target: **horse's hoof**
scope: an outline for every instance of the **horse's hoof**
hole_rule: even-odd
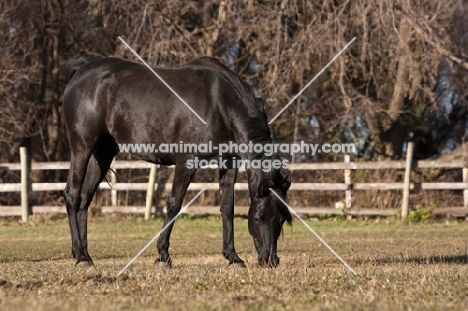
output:
[[[234,269],[245,269],[246,267],[246,266],[243,262],[239,263],[237,262],[236,262],[229,264],[229,266],[227,267]]]

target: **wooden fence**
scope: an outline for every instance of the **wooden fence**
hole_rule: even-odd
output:
[[[337,203],[335,207],[299,207],[295,210],[300,214],[319,215],[354,215],[387,216],[399,214],[403,217],[407,217],[409,212],[409,194],[411,190],[463,190],[464,206],[434,210],[434,213],[447,214],[458,217],[468,217],[468,166],[465,160],[446,161],[442,162],[437,160],[429,161],[411,161],[412,145],[410,143],[407,161],[355,162],[350,162],[349,156],[345,156],[344,162],[290,164],[289,170],[344,170],[343,183],[293,183],[289,191],[344,191],[344,200]],[[0,170],[21,171],[21,183],[6,183],[0,184],[0,192],[21,192],[21,206],[0,206],[0,216],[22,216],[23,221],[28,221],[28,216],[32,213],[66,213],[65,206],[29,206],[28,191],[62,191],[65,187],[65,182],[55,183],[30,183],[29,174],[31,170],[69,170],[69,162],[46,162],[42,163],[34,162],[28,165],[28,157],[26,148],[21,148],[20,153],[21,163],[0,163]],[[114,161],[110,167],[115,171],[122,169],[150,169],[149,183],[118,183],[113,173],[109,183],[104,182],[100,184],[100,189],[107,189],[111,191],[111,206],[102,206],[102,212],[145,213],[146,218],[149,218],[152,205],[153,190],[171,190],[172,183],[155,184],[156,166],[143,161]],[[360,209],[352,206],[352,196],[353,190],[400,190],[404,193],[400,212],[396,209]],[[411,172],[412,168],[431,168],[462,169],[463,182],[423,183],[411,182]],[[351,176],[351,170],[379,170],[382,169],[405,170],[405,178],[403,183],[378,183],[374,182],[358,183],[352,183]],[[117,206],[117,191],[147,191],[147,201],[146,206]],[[191,206],[188,212],[203,214],[219,214],[219,206]],[[218,183],[191,183],[188,190],[200,190],[205,187],[209,191],[218,190]],[[248,191],[248,183],[236,183],[234,191]],[[236,207],[236,214],[246,214],[248,207]]]

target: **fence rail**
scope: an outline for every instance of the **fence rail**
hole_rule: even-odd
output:
[[[345,162],[311,163],[291,164],[288,170],[344,170],[344,183],[293,183],[289,191],[344,191],[344,202],[338,202],[337,206],[329,208],[317,207],[298,207],[296,211],[303,214],[318,215],[328,214],[363,215],[398,215],[398,209],[360,209],[352,206],[352,191],[357,190],[403,190],[403,200],[401,208],[401,217],[408,217],[409,195],[410,190],[463,190],[464,207],[446,208],[434,211],[435,214],[446,213],[459,217],[466,217],[468,213],[468,165],[466,160],[442,161],[434,160],[426,161],[412,161],[411,156],[405,161],[357,162],[350,162],[349,156],[345,156]],[[69,162],[34,162],[29,165],[26,148],[21,148],[20,153],[21,163],[0,163],[0,170],[21,171],[21,183],[6,183],[0,184],[0,192],[21,192],[21,206],[0,206],[0,216],[22,215],[23,221],[27,222],[30,213],[62,213],[66,212],[65,207],[61,206],[29,206],[28,191],[62,191],[65,187],[65,182],[51,183],[29,183],[29,175],[31,170],[69,170]],[[150,178],[150,183],[124,183],[116,182],[115,174],[111,175],[110,183],[102,182],[98,188],[111,190],[111,206],[102,206],[102,212],[109,212],[145,213],[146,218],[149,217],[153,199],[152,192],[156,190],[171,190],[172,183],[155,183],[155,165],[142,161],[114,161],[110,167],[115,171],[122,169],[151,169]],[[463,182],[424,183],[410,182],[411,172],[414,168],[462,169]],[[395,169],[405,170],[405,181],[400,183],[380,183],[376,182],[360,183],[352,183],[351,176],[351,170],[380,170],[382,169]],[[117,191],[148,191],[146,206],[137,206],[117,207]],[[190,213],[213,214],[219,213],[219,207],[211,206],[190,206]],[[191,183],[188,190],[200,190],[205,187],[208,191],[218,190],[218,183]],[[248,183],[235,183],[235,191],[248,191]],[[247,207],[235,207],[236,214],[247,214]],[[408,144],[409,150],[413,149],[412,144]]]

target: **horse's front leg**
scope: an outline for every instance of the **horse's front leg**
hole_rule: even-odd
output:
[[[234,226],[233,222],[234,212],[234,186],[237,175],[237,169],[220,169],[220,182],[221,202],[220,207],[223,224],[223,256],[229,261],[229,265],[233,264],[245,267],[244,262],[236,253],[234,243]]]
[[[185,162],[179,161],[175,169],[175,173],[171,192],[171,196],[168,200],[166,220],[164,222],[163,227],[167,225],[180,211],[184,196],[192,178],[197,170],[195,169],[186,169]],[[161,234],[158,240],[157,245],[159,257],[155,262],[160,266],[165,266],[172,267],[172,261],[169,254],[170,236],[174,225],[173,221]]]

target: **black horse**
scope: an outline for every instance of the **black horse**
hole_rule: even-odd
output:
[[[162,143],[205,143],[211,140],[214,145],[231,141],[238,143],[273,143],[273,133],[267,123],[263,101],[255,97],[250,87],[242,82],[239,77],[218,61],[211,58],[201,58],[174,69],[154,68],[159,75],[206,121],[206,126],[143,64],[116,58],[105,58],[78,65],[71,64],[72,76],[65,90],[63,101],[63,107],[71,152],[71,163],[66,187],[64,191],[72,241],[72,252],[77,264],[83,262],[91,265],[92,261],[87,249],[87,215],[88,207],[99,184],[103,179],[119,149],[118,143],[150,143],[158,145]],[[277,254],[277,240],[285,221],[291,222],[291,215],[288,210],[268,189],[272,189],[285,199],[290,183],[289,177],[283,178],[278,168],[269,172],[259,169],[247,169],[251,205],[248,214],[248,227],[258,253],[258,261],[261,266],[276,266],[280,263]],[[216,151],[211,154],[183,153],[162,154],[158,153],[138,154],[141,158],[152,163],[176,166],[171,196],[168,201],[166,223],[175,217],[179,211],[188,186],[197,169],[185,164],[196,157],[206,159],[219,157]],[[234,185],[238,170],[234,167],[226,167],[219,170],[223,230],[223,254],[230,264],[245,264],[235,252],[233,227]],[[157,245],[159,253],[158,264],[171,266],[171,259],[168,251],[172,225],[160,235]],[[224,159],[234,157],[247,160],[263,160],[279,158],[275,155],[268,157],[261,153],[245,152],[224,155]]]

